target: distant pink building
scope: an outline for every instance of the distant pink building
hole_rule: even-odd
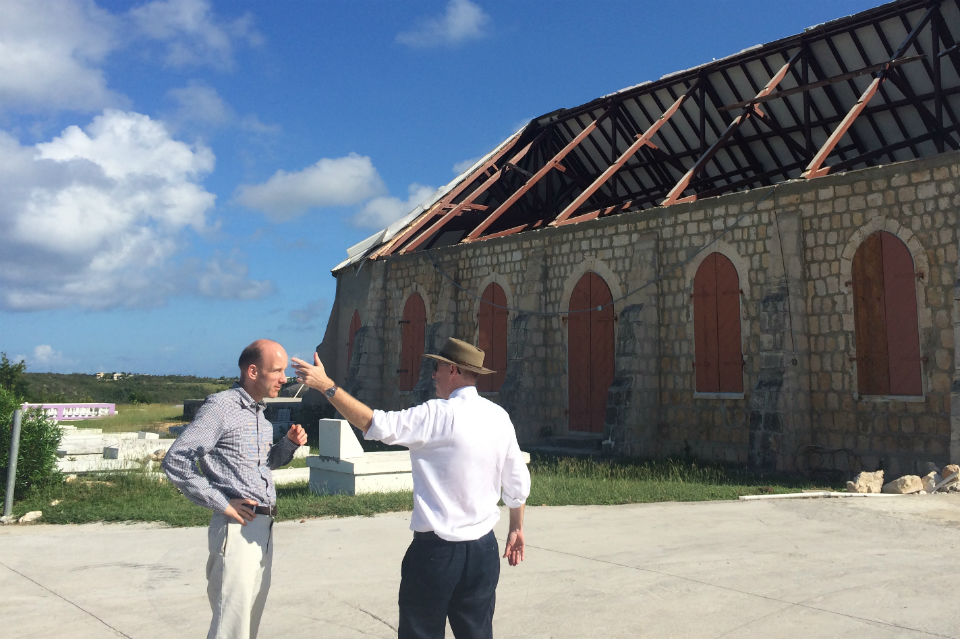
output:
[[[116,413],[115,403],[46,403],[40,404],[24,403],[23,409],[41,408],[49,418],[59,421],[72,421],[104,417]]]

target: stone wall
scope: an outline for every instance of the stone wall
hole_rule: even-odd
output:
[[[952,154],[789,183],[694,202],[374,261],[338,272],[338,294],[321,352],[336,377],[377,408],[404,408],[431,395],[430,367],[425,365],[413,392],[398,391],[395,372],[400,355],[400,318],[407,296],[419,292],[427,308],[427,350],[437,349],[449,334],[476,341],[479,296],[492,281],[504,288],[509,306],[507,379],[501,391],[490,396],[511,411],[521,443],[567,433],[567,311],[573,286],[589,270],[602,277],[612,292],[615,315],[615,378],[610,390],[604,438],[609,449],[620,454],[648,456],[688,455],[768,469],[841,470],[858,465],[907,473],[926,460],[944,464],[960,453],[960,385],[955,344],[960,333],[960,280],[957,273],[960,154]],[[853,254],[866,237],[879,229],[891,232],[906,244],[915,262],[924,394],[920,397],[858,397],[851,276]],[[698,265],[711,252],[720,252],[733,263],[740,281],[744,393],[695,394],[692,283]],[[355,308],[364,324],[351,363],[345,362],[348,325]]]

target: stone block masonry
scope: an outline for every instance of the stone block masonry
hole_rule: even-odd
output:
[[[624,455],[687,456],[766,469],[856,473],[864,469],[885,468],[890,475],[916,472],[924,462],[945,463],[960,456],[960,362],[955,347],[960,338],[960,276],[957,269],[960,154],[953,153],[779,185],[477,242],[393,256],[339,272],[337,297],[320,353],[332,372],[363,400],[380,409],[402,408],[419,402],[431,387],[426,366],[413,392],[399,391],[395,380],[401,342],[400,319],[405,301],[414,292],[423,298],[427,314],[426,350],[438,349],[448,334],[477,341],[479,298],[487,284],[496,283],[506,292],[508,311],[506,382],[499,391],[488,395],[511,412],[521,443],[571,433],[568,311],[574,286],[588,271],[599,275],[609,288],[614,306],[613,383],[608,389],[603,437],[609,450]],[[852,283],[853,254],[876,231],[886,231],[902,241],[915,265],[922,389],[919,396],[864,395],[859,392]],[[697,269],[711,253],[719,253],[731,262],[738,276],[743,392],[697,393],[692,283]],[[355,340],[352,361],[345,361],[348,325],[355,310],[362,319],[362,340]]]

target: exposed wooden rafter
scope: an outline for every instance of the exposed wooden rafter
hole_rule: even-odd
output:
[[[599,122],[608,116],[611,112],[609,108],[589,124],[548,161],[529,177],[527,181],[465,237],[464,242],[474,241],[515,203],[553,169],[563,169],[561,161],[597,128]]]
[[[673,116],[690,94],[690,90],[682,95],[652,124],[641,134],[637,136],[635,141],[601,174],[548,225],[553,226],[558,226],[580,221],[579,217],[571,219],[569,218],[615,173],[643,146],[656,147],[650,140],[669,119]]]
[[[823,166],[826,160],[838,142],[846,133],[876,93],[891,67],[889,65],[901,57],[914,42],[937,9],[935,4],[927,10],[923,17],[900,46],[897,51],[878,73],[840,123],[824,143],[801,175],[805,178],[816,178],[827,174],[830,170],[830,166]]]
[[[719,148],[725,144],[743,122],[753,115],[764,117],[764,113],[752,101],[728,126],[719,139],[714,142],[671,190],[661,204],[665,206],[679,202],[692,201],[696,199],[696,195],[681,197],[691,180],[713,157]],[[800,56],[802,50],[798,49],[790,58],[766,84],[762,90],[756,95],[754,100],[758,100],[771,93],[786,76],[792,66]]]
[[[960,0],[897,0],[728,57],[597,98],[581,105],[544,114],[503,144],[469,174],[461,177],[436,201],[398,233],[368,254],[359,249],[345,264],[453,244],[497,238],[548,226],[558,227],[623,213],[805,178],[960,149]]]

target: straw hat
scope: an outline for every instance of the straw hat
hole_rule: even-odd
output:
[[[439,355],[433,354],[424,354],[424,357],[433,359],[442,362],[455,365],[463,369],[480,374],[490,374],[496,371],[483,367],[484,353],[481,349],[464,341],[450,337],[446,342]]]

